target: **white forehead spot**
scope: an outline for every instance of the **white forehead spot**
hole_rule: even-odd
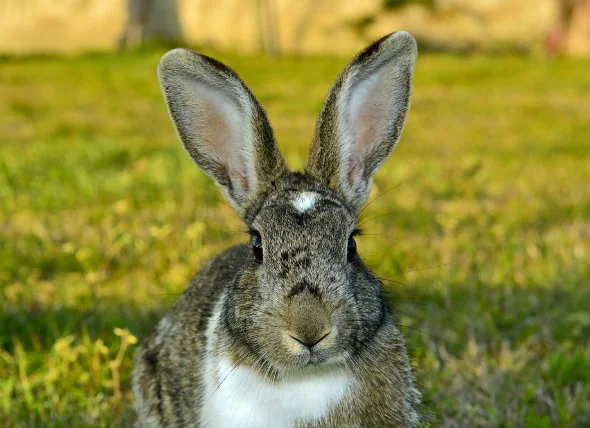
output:
[[[319,195],[317,193],[305,191],[300,193],[293,199],[292,204],[300,213],[304,213],[309,210],[313,207]]]

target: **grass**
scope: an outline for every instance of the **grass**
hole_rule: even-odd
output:
[[[424,55],[419,58],[412,111],[401,144],[375,178],[374,196],[391,188],[362,213],[367,235],[359,239],[359,252],[386,283],[391,305],[399,316],[434,425],[568,427],[590,425],[590,149],[590,62],[581,60],[546,61],[534,58]],[[175,136],[156,82],[155,68],[162,51],[157,49],[120,55],[94,55],[65,59],[51,58],[2,59],[0,65],[0,426],[126,426],[132,419],[130,381],[131,359],[137,340],[145,336],[178,296],[194,271],[208,258],[229,245],[246,240],[237,216],[224,204],[212,183],[190,163]],[[329,85],[346,60],[341,58],[262,58],[215,54],[238,71],[267,108],[281,147],[293,168],[303,167],[315,118]]]

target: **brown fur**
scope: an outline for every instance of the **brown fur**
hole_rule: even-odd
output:
[[[164,57],[160,66],[160,79],[171,116],[186,150],[195,162],[220,185],[253,234],[253,241],[261,240],[263,260],[256,260],[249,245],[235,246],[208,262],[192,280],[180,299],[137,351],[133,380],[139,426],[197,426],[212,394],[205,396],[205,362],[225,358],[236,366],[253,367],[261,361],[267,369],[258,375],[267,383],[279,382],[292,373],[314,374],[318,370],[344,370],[356,383],[319,421],[294,423],[302,427],[413,427],[419,423],[420,393],[415,387],[405,345],[393,316],[387,311],[380,282],[347,247],[354,234],[358,212],[366,200],[373,174],[389,155],[399,139],[409,107],[413,68],[416,52],[415,41],[407,33],[387,36],[360,53],[338,77],[323,106],[305,173],[288,172],[263,109],[236,74],[217,61],[185,51],[173,51]],[[353,100],[358,106],[363,127],[358,132],[343,121]],[[305,191],[316,196],[308,212],[297,211],[292,202]],[[223,116],[229,110],[251,115],[237,124]],[[237,149],[241,151],[230,160],[218,155]],[[242,142],[228,139],[226,135],[250,138]],[[203,128],[202,117],[216,129]]]

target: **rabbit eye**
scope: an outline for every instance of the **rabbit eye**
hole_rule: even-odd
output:
[[[348,242],[347,251],[347,259],[350,263],[357,253],[357,247],[356,242],[352,234],[349,238]]]
[[[258,233],[254,233],[253,235],[252,252],[257,261],[262,261],[263,257],[263,253],[261,237]]]

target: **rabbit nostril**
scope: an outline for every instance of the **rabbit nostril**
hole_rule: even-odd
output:
[[[309,348],[311,348],[316,345],[323,341],[325,338],[329,336],[331,332],[329,330],[328,332],[324,334],[320,337],[304,337],[293,335],[289,333],[287,333],[289,337],[290,337],[299,343]]]

